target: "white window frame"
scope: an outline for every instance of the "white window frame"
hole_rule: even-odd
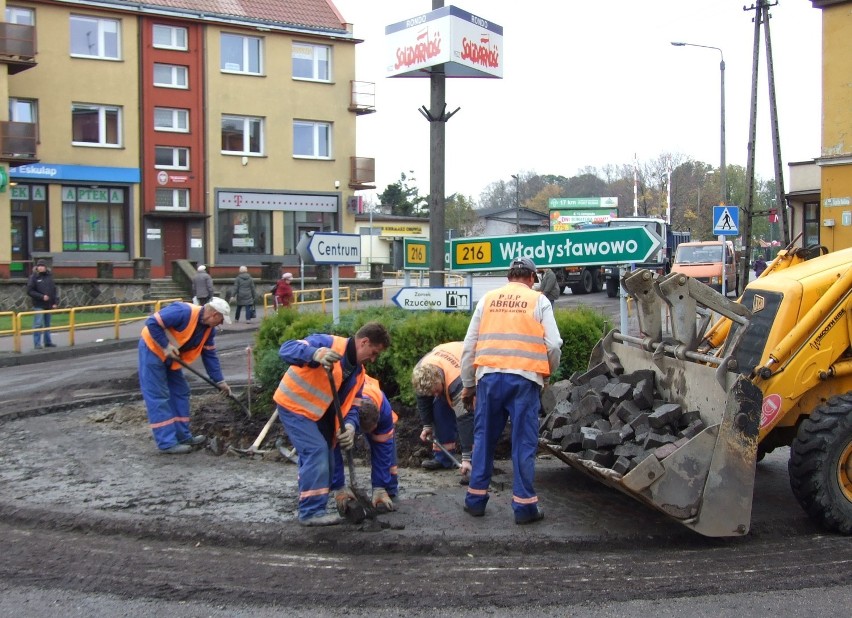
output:
[[[121,60],[121,25],[119,20],[92,16],[88,15],[79,15],[71,14],[69,22],[69,41],[73,51],[73,23],[76,21],[82,21],[95,22],[97,28],[93,31],[88,31],[92,34],[89,48],[94,47],[94,53],[76,53],[71,51],[70,56],[80,58],[90,58],[106,60]],[[109,33],[104,26],[109,25],[115,25],[116,47],[116,56],[110,56],[105,53],[106,43],[106,37]]]
[[[24,122],[38,124],[38,103],[37,99],[22,98],[14,97],[9,97],[8,101],[9,109],[9,120],[15,122]],[[18,112],[20,108],[19,106],[29,106],[29,118],[23,120]]]
[[[176,211],[185,212],[190,210],[190,196],[189,189],[163,188],[157,188],[155,191],[155,211]],[[171,192],[172,196],[172,206],[160,206],[157,202],[157,195],[165,192]],[[184,205],[180,205],[182,201]]]
[[[188,50],[188,32],[187,28],[165,24],[154,24],[152,32],[152,44],[154,48],[161,49],[166,49],[184,51]],[[157,43],[157,32],[159,29],[163,34],[168,34],[169,43]],[[182,33],[182,43],[180,39]]]
[[[154,107],[154,131],[188,133],[190,130],[189,121],[189,110],[176,108]],[[170,125],[163,125],[157,124],[157,120],[158,112],[163,113],[170,113],[171,121]]]
[[[293,120],[293,127],[294,138],[293,149],[293,158],[315,159],[328,160],[332,159],[333,147],[333,123],[303,120]],[[309,154],[295,153],[295,139],[296,127],[300,125],[303,126],[311,127],[313,135],[313,153]],[[318,154],[320,150],[321,135],[320,128],[326,128],[327,140],[327,155],[322,155]]]
[[[5,22],[20,25],[35,25],[35,12],[33,8],[7,5],[5,11]]]
[[[98,110],[99,123],[99,142],[74,142],[72,133],[72,145],[86,147],[121,148],[123,145],[123,119],[122,108],[118,106],[103,105],[76,103],[72,103],[72,131],[73,129],[73,110],[78,109]],[[110,111],[117,112],[117,143],[110,143],[106,141],[106,135],[107,129],[106,114]]]
[[[155,169],[174,170],[190,170],[190,149],[185,147],[161,146],[155,146]],[[157,164],[157,150],[166,150],[171,151],[172,164],[167,165]],[[180,163],[182,157],[185,161],[185,165]]]
[[[244,149],[241,151],[221,150],[221,154],[230,155],[253,156],[263,156],[265,151],[265,125],[263,117],[244,116],[224,114],[222,117],[222,125],[226,120],[242,122],[242,132]],[[251,138],[251,127],[254,122],[258,122],[260,129],[260,150],[256,152],[246,149],[246,146],[250,148]],[[220,123],[220,134],[222,130],[222,126]]]
[[[189,89],[188,72],[188,67],[180,65],[176,65],[163,63],[154,63],[153,81],[154,86],[166,88]],[[157,82],[156,68],[170,68],[170,81],[166,82]],[[183,79],[183,84],[180,83],[181,75]]]
[[[331,82],[332,78],[332,47],[327,45],[320,45],[296,41],[292,43],[291,54],[291,65],[298,51],[306,52],[310,48],[312,68],[311,76],[297,76],[292,68],[293,72],[292,78],[295,80]],[[327,78],[320,77],[320,66],[321,60],[317,51],[320,50],[326,50]]]
[[[220,35],[220,71],[224,73],[230,73],[246,75],[263,75],[264,65],[263,38],[259,37],[253,37],[231,33],[222,32]],[[242,55],[241,66],[232,67],[227,64],[221,56],[223,47],[222,42],[226,37],[238,39],[242,40]],[[251,65],[251,54],[250,41],[258,41],[257,53],[258,55],[257,62],[257,71],[252,71],[247,68]]]

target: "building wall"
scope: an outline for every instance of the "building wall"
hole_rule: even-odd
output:
[[[823,7],[823,79],[822,148],[819,163],[821,170],[821,216],[822,222],[821,241],[832,250],[852,246],[852,131],[852,90],[849,86],[852,69],[852,2],[845,2]]]

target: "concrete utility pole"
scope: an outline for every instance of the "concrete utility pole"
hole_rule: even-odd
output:
[[[443,66],[433,66],[430,72],[430,109],[426,110],[424,105],[418,110],[430,123],[430,243],[431,249],[429,283],[429,287],[441,287],[445,285],[443,272],[446,268],[444,261],[445,217],[445,124],[459,109],[447,114],[445,97],[446,85],[446,76]],[[444,7],[444,0],[432,0],[432,10],[436,10]]]

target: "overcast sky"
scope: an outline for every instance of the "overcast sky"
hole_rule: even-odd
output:
[[[477,200],[488,184],[520,172],[572,176],[582,167],[632,163],[635,152],[641,163],[669,151],[718,166],[720,159],[720,56],[717,50],[670,46],[673,40],[722,48],[725,62],[727,163],[746,166],[753,51],[754,11],[743,11],[744,0],[525,0],[447,0],[451,4],[503,27],[504,79],[447,79],[447,110],[462,109],[447,123],[446,194],[460,192]],[[377,112],[357,119],[357,156],[375,157],[378,192],[412,169],[421,194],[429,193],[429,125],[417,110],[430,102],[429,79],[385,78],[385,26],[431,11],[432,0],[333,0],[362,43],[358,44],[356,79],[375,82]],[[821,12],[805,0],[781,0],[771,11],[770,25],[785,187],[789,186],[787,163],[812,159],[820,155],[821,79]],[[758,91],[756,168],[759,177],[772,178],[773,172],[765,45],[761,35]]]

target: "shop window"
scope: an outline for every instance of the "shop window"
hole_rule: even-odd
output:
[[[62,194],[63,238],[63,251],[127,251],[127,215],[126,190],[122,188],[96,188],[63,186],[61,190]]]
[[[271,254],[271,212],[267,211],[220,210],[219,217],[218,242],[219,254]]]
[[[77,57],[93,58],[111,60],[120,60],[120,47],[119,24],[117,20],[78,15],[70,15],[70,37],[71,55]]]

